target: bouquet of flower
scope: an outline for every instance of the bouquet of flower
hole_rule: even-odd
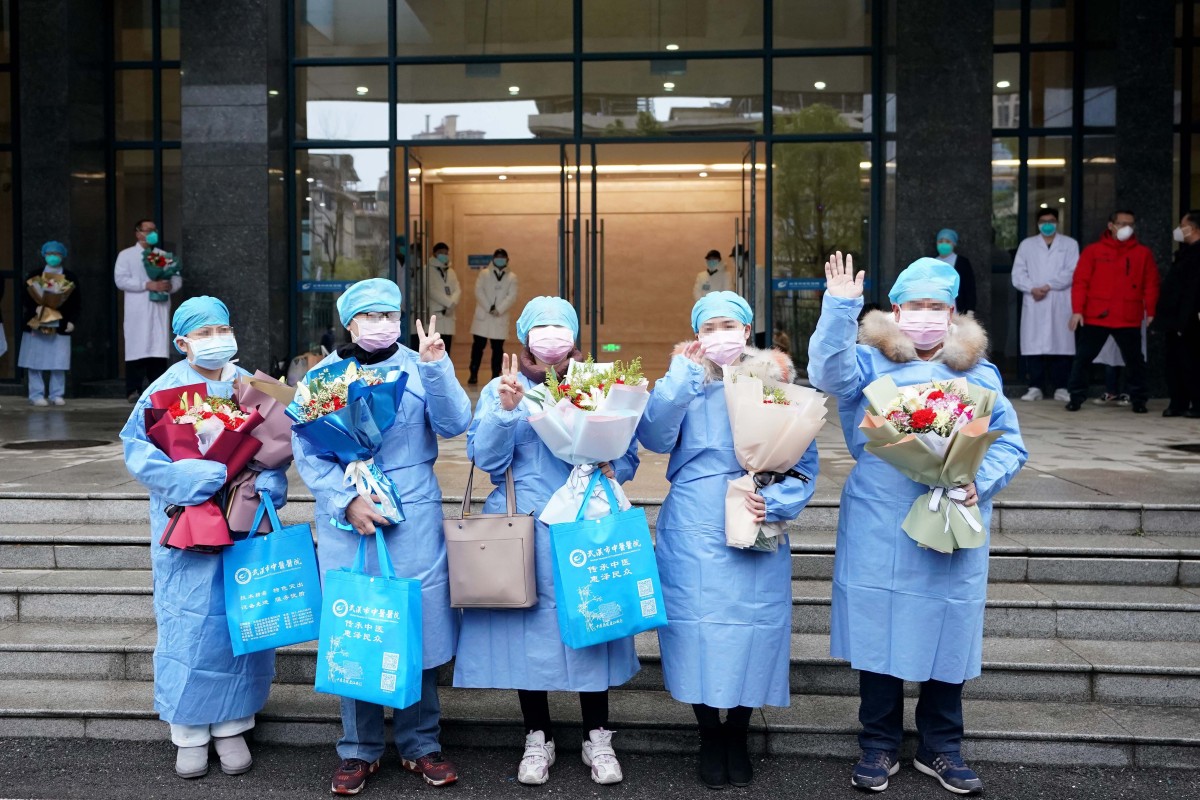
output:
[[[782,522],[756,522],[744,505],[746,496],[771,483],[775,477],[772,473],[785,473],[799,462],[826,421],[825,396],[813,389],[774,381],[753,366],[734,365],[724,367],[724,391],[736,456],[746,475],[730,482],[725,499],[726,543],[731,547],[772,552],[777,549],[785,526]]]
[[[261,414],[241,407],[234,401],[208,396],[206,385],[202,383],[161,390],[151,395],[144,415],[147,437],[173,461],[189,458],[200,458],[225,464],[230,479],[247,467],[262,445],[251,434],[262,422]],[[232,543],[224,513],[214,498],[196,506],[167,508],[171,520],[160,541],[163,546],[213,553]]]
[[[372,461],[382,445],[383,436],[396,422],[408,375],[397,369],[382,375],[379,370],[365,369],[355,359],[351,358],[311,369],[297,385],[295,396],[285,411],[295,423],[291,430],[312,446],[318,456],[336,461],[345,467],[344,486],[354,486],[359,494],[369,500],[373,494],[380,498],[376,506],[381,514],[394,524],[404,520],[401,501],[396,485]]]
[[[153,248],[144,248],[142,255],[144,268],[149,279],[154,281],[167,280],[180,274],[181,267],[174,254]],[[169,293],[153,291],[149,293],[149,300],[156,302],[164,302],[169,300]]]
[[[58,328],[63,316],[59,310],[76,287],[74,283],[61,274],[43,272],[26,280],[27,291],[37,304],[36,314],[26,324],[33,330],[48,330]]]
[[[257,372],[252,376],[241,376],[236,380],[235,393],[238,405],[248,410],[257,410],[263,421],[251,433],[262,445],[250,464],[230,482],[226,494],[225,513],[231,530],[239,532],[250,530],[260,505],[260,497],[254,488],[260,471],[286,467],[293,459],[291,428],[292,422],[284,410],[296,394],[293,388],[261,372]],[[265,533],[270,531],[270,520],[263,518],[256,532]]]
[[[597,363],[590,357],[584,362],[570,361],[564,378],[559,381],[552,370],[548,371],[546,384],[526,391],[524,402],[532,413],[528,418],[529,424],[556,457],[575,466],[566,484],[551,498],[539,519],[547,524],[574,520],[595,465],[619,459],[628,449],[649,399],[648,383],[641,371],[640,358],[629,362]],[[622,511],[630,506],[619,487],[613,485]],[[596,487],[591,495],[607,510],[607,500]]]
[[[955,488],[973,482],[989,446],[1002,435],[1002,431],[988,431],[996,396],[995,392],[962,379],[899,387],[887,376],[872,382],[864,391],[869,407],[859,428],[867,439],[866,450],[891,464],[905,476],[929,487],[929,491],[915,501],[901,527],[921,546],[948,554],[956,549],[980,547],[986,539],[978,506],[967,508],[960,503],[966,497]]]

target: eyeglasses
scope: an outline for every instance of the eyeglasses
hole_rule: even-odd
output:
[[[215,337],[232,335],[234,332],[233,326],[209,326],[197,329],[187,334],[187,338],[200,339],[206,339]]]
[[[356,318],[372,322],[379,322],[383,321],[392,322],[398,322],[401,317],[401,313],[397,311],[391,312],[363,312],[356,315]]]

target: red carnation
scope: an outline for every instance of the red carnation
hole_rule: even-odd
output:
[[[921,430],[929,427],[936,420],[936,412],[929,409],[920,409],[912,413],[911,418],[911,424],[914,429]]]
[[[959,403],[957,407],[957,413],[960,414],[969,406],[965,403]]]
[[[929,393],[926,400],[932,401],[945,398],[945,393],[939,390],[934,391]]]

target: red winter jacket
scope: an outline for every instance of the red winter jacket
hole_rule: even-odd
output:
[[[1136,235],[1124,242],[1118,241],[1107,229],[1098,242],[1088,245],[1083,251],[1075,268],[1072,290],[1072,312],[1083,315],[1085,324],[1111,328],[1141,327],[1143,316],[1154,317],[1159,293],[1159,274],[1151,250],[1137,241]]]

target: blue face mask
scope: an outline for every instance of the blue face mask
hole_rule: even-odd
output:
[[[709,272],[715,272],[720,265],[720,260],[707,260],[706,264]]]
[[[946,242],[937,242],[936,247],[937,251],[940,256],[946,256],[953,252],[954,248],[953,244]]]
[[[502,257],[498,257],[493,260],[494,265],[498,268],[502,268],[506,267],[507,263],[507,259]]]
[[[146,243],[151,246],[156,246],[159,242],[159,235],[157,231],[150,231],[146,236]]]
[[[188,339],[191,351],[190,362],[196,366],[206,369],[220,369],[236,355],[238,349],[235,337],[231,335],[224,335],[195,340]]]
[[[45,256],[45,261],[48,266],[54,268],[58,267],[62,264],[63,258],[62,256],[56,253],[52,253]]]
[[[1057,222],[1044,222],[1039,225],[1039,230],[1043,236],[1053,236],[1056,232],[1057,226]]]
[[[449,260],[449,256],[448,253],[440,253],[435,256],[436,260],[443,264],[447,264]]]

